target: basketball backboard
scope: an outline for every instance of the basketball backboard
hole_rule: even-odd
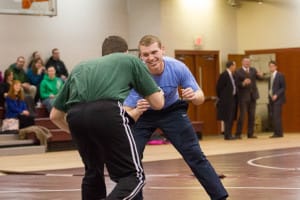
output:
[[[56,16],[57,14],[57,0],[0,0],[0,14],[22,15],[29,15],[48,16]]]

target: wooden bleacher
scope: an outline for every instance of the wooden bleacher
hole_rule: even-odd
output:
[[[52,144],[50,143],[61,142],[67,142],[72,140],[70,134],[67,133],[57,128],[57,126],[55,125],[49,120],[47,111],[45,108],[41,107],[42,108],[37,108],[37,113],[39,117],[35,120],[36,124],[36,125],[40,125],[46,127],[51,130],[51,132],[53,135],[52,139],[49,140],[50,145]],[[202,130],[203,122],[201,121],[192,121],[192,124],[197,135],[199,139],[202,139]],[[162,132],[160,129],[156,129],[158,130],[154,131],[162,134]]]
[[[46,108],[42,106],[43,107],[36,107],[36,112],[37,116],[35,119],[35,125],[37,125],[45,127],[51,131],[52,137],[48,139],[48,144],[47,151],[52,151],[63,150],[74,149],[75,147],[72,141],[71,135],[68,133],[60,129],[54,124],[52,122],[49,118],[49,114],[46,109]],[[37,145],[38,141],[34,134],[29,134],[27,137],[28,140],[33,140]],[[4,120],[4,110],[1,106],[0,109],[0,118]]]
[[[36,112],[37,116],[35,119],[35,124],[41,126],[43,126],[50,130],[52,137],[48,140],[48,144],[47,151],[51,151],[66,150],[74,149],[76,148],[73,142],[72,143],[72,138],[70,134],[58,128],[49,118],[49,114],[46,109],[46,108],[42,106],[43,107],[36,107]],[[192,121],[193,126],[197,135],[199,139],[202,139],[202,130],[203,122],[199,121]],[[29,141],[34,141],[33,144],[38,144],[38,140],[36,139],[34,134],[29,134],[27,139],[29,144]],[[0,109],[0,118],[4,120],[4,110],[1,106]],[[163,135],[162,130],[158,129],[154,132],[157,132]],[[21,142],[16,140],[15,144],[21,144]],[[23,145],[27,145],[27,142],[26,144]]]
[[[49,114],[45,107],[41,106],[42,107],[36,107],[36,110],[37,116],[35,119],[35,124],[41,126],[43,126],[49,129],[52,135],[52,136],[48,141],[48,151],[67,150],[71,149],[75,149],[75,146],[73,142],[72,143],[72,138],[70,134],[58,128],[49,118]],[[34,138],[34,135],[30,136]]]

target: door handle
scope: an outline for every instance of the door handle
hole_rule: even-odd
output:
[[[218,99],[218,97],[214,96],[205,96],[205,101],[217,101]]]
[[[199,68],[199,85],[202,90],[202,67],[201,66],[197,67]]]

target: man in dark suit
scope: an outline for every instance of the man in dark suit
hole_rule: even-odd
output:
[[[283,74],[277,71],[277,65],[275,61],[270,61],[269,64],[269,68],[271,75],[269,83],[269,105],[272,122],[274,130],[274,132],[271,138],[283,137],[283,132],[281,116],[282,114],[282,106],[285,102],[285,87],[286,89],[285,79]]]
[[[257,138],[254,134],[255,113],[256,107],[256,101],[259,97],[259,95],[256,83],[256,79],[263,79],[263,77],[262,73],[257,72],[257,70],[253,67],[251,67],[251,62],[249,58],[243,58],[242,63],[242,67],[236,71],[236,82],[238,90],[238,98],[239,110],[240,112],[238,120],[236,136],[234,136],[238,139],[241,139],[241,137],[243,126],[244,118],[247,111],[248,117],[248,125],[247,134],[248,138]]]
[[[61,59],[60,57],[60,53],[59,49],[55,48],[53,49],[52,50],[52,55],[49,59],[46,64],[46,68],[47,70],[50,66],[54,66],[54,67],[56,71],[56,76],[63,80],[65,82],[69,74],[67,69],[64,63]]]
[[[234,119],[236,119],[237,103],[236,96],[237,98],[237,90],[234,77],[234,73],[236,69],[236,64],[232,61],[228,61],[226,64],[226,70],[222,73],[221,73],[219,78],[217,82],[216,91],[218,99],[217,104],[217,116],[218,120],[222,120],[224,123],[224,139],[227,140],[231,140],[235,139],[232,135],[232,127]]]

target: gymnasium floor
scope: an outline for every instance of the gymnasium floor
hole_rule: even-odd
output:
[[[206,137],[200,143],[203,150],[219,174],[223,174],[226,176],[222,181],[230,195],[229,200],[296,200],[300,199],[300,134],[288,134],[283,138],[269,139],[270,134],[264,133],[259,135],[259,139],[245,139],[234,141],[225,141],[220,137]],[[0,157],[0,170],[11,172],[0,177],[0,199],[9,200],[75,200],[80,199],[80,185],[83,172],[81,161],[76,151],[65,151],[63,152],[54,152],[37,155]],[[205,192],[194,177],[189,169],[171,145],[161,145],[159,146],[147,146],[145,157],[144,166],[147,177],[147,183],[144,189],[144,195],[146,200],[207,200],[209,199]],[[109,192],[114,185],[107,176],[107,188]]]

